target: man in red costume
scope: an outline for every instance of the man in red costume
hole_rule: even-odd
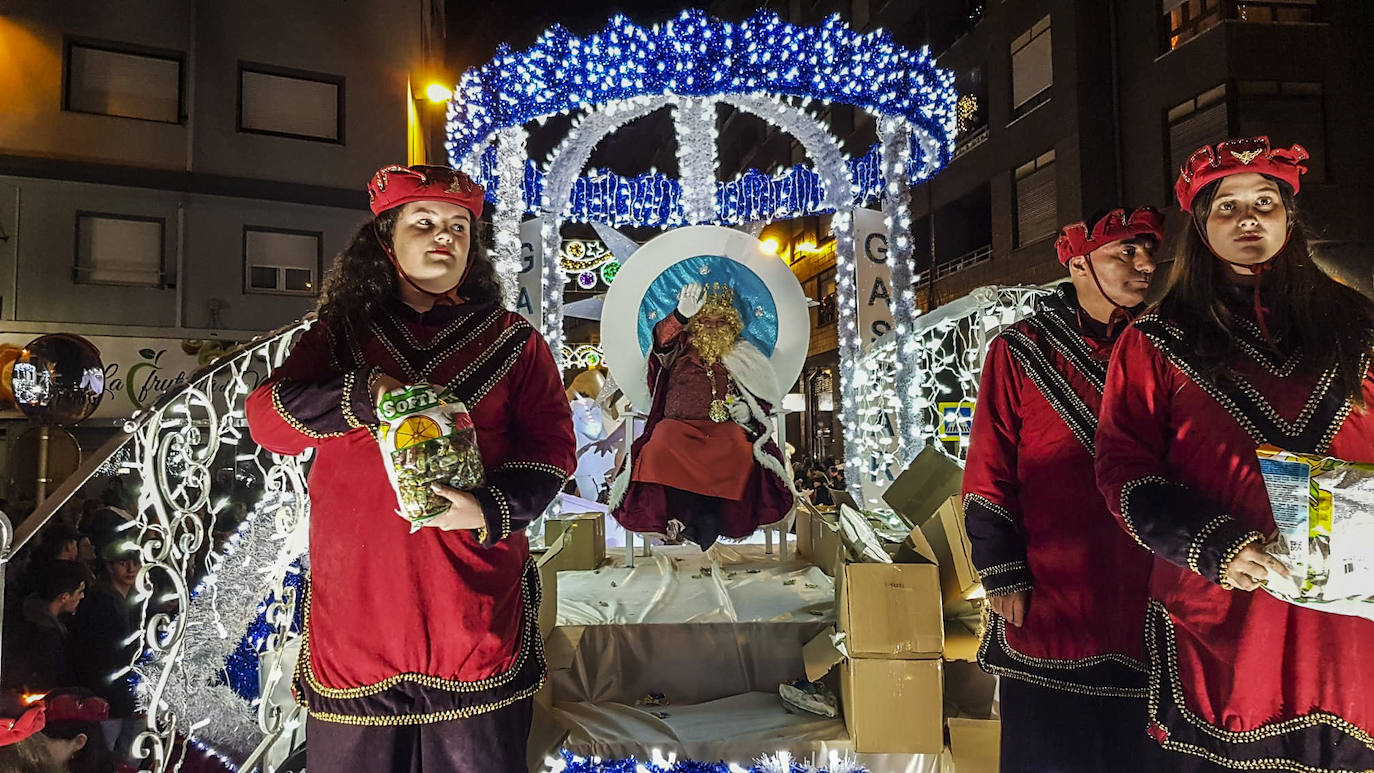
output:
[[[656,324],[648,380],[654,402],[642,436],[633,444],[630,470],[622,472],[612,493],[613,516],[628,530],[686,537],[706,550],[718,537],[744,538],[761,526],[779,521],[791,510],[794,495],[783,458],[769,432],[769,410],[781,397],[776,375],[767,357],[740,336],[743,324],[729,288],[714,284],[708,293],[701,284],[687,284],[680,290],[676,312]]]
[[[1149,208],[1116,211],[1062,228],[1055,248],[1071,279],[1041,301],[1037,313],[1009,327],[991,342],[979,390],[964,480],[964,509],[974,559],[994,610],[978,656],[983,669],[1001,676],[1002,772],[1151,770],[1138,758],[1147,738],[1143,731],[1145,676],[1141,644],[1150,556],[1119,531],[1096,488],[1093,467],[1093,441],[1109,357],[1115,340],[1144,301],[1155,266],[1152,255],[1161,235],[1162,215]]]

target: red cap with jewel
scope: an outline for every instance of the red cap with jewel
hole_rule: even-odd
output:
[[[481,216],[485,190],[464,173],[447,167],[422,165],[410,166],[390,165],[377,171],[367,186],[371,210],[375,215],[410,202],[419,201],[446,201],[463,207],[473,214],[474,219]]]
[[[101,722],[109,719],[110,708],[108,702],[102,698],[94,696],[82,697],[69,693],[63,693],[56,695],[51,695],[44,700],[47,710],[46,722],[50,723],[71,722]]]
[[[1210,183],[1227,176],[1242,173],[1257,173],[1274,177],[1288,184],[1295,194],[1299,191],[1299,177],[1308,170],[1302,163],[1310,157],[1304,146],[1296,144],[1287,149],[1271,148],[1267,135],[1242,139],[1228,139],[1214,146],[1208,145],[1195,150],[1182,165],[1175,187],[1175,191],[1181,210],[1190,214],[1193,202],[1200,190]]]
[[[1085,255],[1112,242],[1144,236],[1151,236],[1158,240],[1162,238],[1164,221],[1162,213],[1150,206],[1134,209],[1116,209],[1099,219],[1089,231],[1086,222],[1078,222],[1063,227],[1055,244],[1059,262],[1066,265],[1074,257]]]

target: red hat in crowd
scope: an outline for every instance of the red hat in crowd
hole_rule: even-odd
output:
[[[1162,213],[1150,206],[1134,209],[1115,209],[1097,221],[1090,231],[1085,222],[1078,222],[1063,227],[1054,245],[1060,262],[1065,265],[1074,257],[1085,255],[1112,242],[1144,236],[1151,236],[1158,240],[1162,239],[1164,219]]]
[[[410,202],[428,200],[449,202],[465,208],[472,213],[474,219],[481,217],[484,198],[484,189],[462,172],[447,167],[422,165],[410,166],[389,165],[377,171],[367,186],[371,210],[375,215]]]
[[[0,718],[0,747],[18,744],[34,734],[42,731],[45,725],[45,705],[41,700],[37,700],[23,710],[18,717],[8,718]]]
[[[105,699],[95,696],[82,697],[71,693],[64,693],[54,696],[50,696],[43,701],[46,706],[46,722],[50,724],[65,722],[79,722],[88,723],[101,722],[109,719],[110,706]]]
[[[1294,193],[1298,192],[1300,175],[1308,171],[1301,163],[1311,157],[1303,146],[1296,144],[1287,149],[1271,148],[1267,135],[1242,139],[1229,139],[1214,145],[1204,146],[1193,152],[1181,166],[1180,175],[1175,184],[1175,191],[1181,210],[1190,214],[1193,202],[1199,191],[1209,183],[1230,175],[1249,172],[1267,175],[1281,180],[1289,185]]]

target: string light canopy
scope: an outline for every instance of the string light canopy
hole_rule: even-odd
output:
[[[930,176],[950,159],[957,118],[952,74],[936,68],[927,49],[911,50],[897,45],[886,31],[855,32],[836,14],[814,27],[793,25],[764,9],[738,25],[711,17],[699,10],[687,10],[671,21],[645,29],[620,14],[612,17],[601,31],[581,39],[557,24],[544,32],[530,48],[518,52],[503,44],[491,61],[464,73],[449,105],[446,144],[452,165],[464,168],[485,186],[491,202],[498,203],[501,173],[514,171],[501,157],[499,133],[556,115],[577,113],[618,101],[666,95],[691,98],[730,95],[768,95],[781,107],[806,107],[812,100],[864,109],[878,118],[898,119],[911,126],[912,158],[906,172],[912,183]],[[737,224],[753,220],[795,217],[834,210],[835,199],[825,194],[822,174],[799,164],[774,176],[750,168],[734,180],[715,181],[714,212],[704,219],[691,216],[691,192],[682,181],[653,171],[629,177],[595,170],[576,179],[563,216],[572,221],[660,227],[702,222]],[[875,143],[862,157],[845,160],[851,189],[845,203],[862,204],[882,195],[885,184],[879,145]],[[538,213],[545,198],[548,166],[523,158],[523,179],[519,180],[526,212]]]
[[[524,51],[501,46],[492,61],[464,72],[448,108],[447,145],[450,162],[481,182],[495,207],[493,259],[509,308],[514,300],[521,260],[520,220],[530,213],[540,217],[542,332],[557,357],[564,351],[563,296],[570,278],[558,260],[563,221],[659,228],[701,224],[736,225],[833,212],[829,228],[836,241],[842,422],[851,431],[859,425],[852,375],[860,352],[855,291],[854,208],[881,201],[896,259],[888,262],[894,288],[913,284],[909,213],[910,186],[934,175],[951,157],[958,118],[953,74],[936,68],[928,49],[913,50],[897,45],[886,31],[856,32],[836,14],[811,27],[790,24],[764,9],[738,25],[689,9],[667,23],[646,28],[616,14],[600,32],[582,38],[555,24]],[[717,124],[721,107],[751,114],[795,138],[810,161],[771,175],[751,168],[732,179],[720,180]],[[596,145],[630,123],[665,108],[671,117],[677,145],[678,178],[655,172],[627,176],[586,168]],[[880,140],[857,158],[847,155],[820,111],[838,104],[865,111],[874,118]],[[568,130],[542,163],[528,158],[528,127],[555,115],[572,115]],[[916,308],[912,291],[893,297],[893,315],[902,353],[913,351]],[[898,458],[911,458],[919,448],[917,416],[908,409],[900,411]],[[899,367],[894,374],[897,393],[908,394],[920,376],[915,368]],[[862,448],[853,431],[846,433],[847,467],[858,473]],[[590,267],[575,277],[582,288],[596,285]],[[858,474],[852,475],[850,492],[859,495]]]

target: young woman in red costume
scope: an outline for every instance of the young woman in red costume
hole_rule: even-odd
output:
[[[1175,186],[1179,204],[1192,221],[1177,243],[1172,279],[1161,303],[1124,333],[1112,356],[1096,439],[1096,468],[1100,489],[1122,527],[1155,555],[1145,638],[1150,670],[1148,732],[1170,755],[1169,770],[1362,771],[1374,768],[1374,622],[1291,605],[1257,589],[1280,565],[1260,548],[1262,539],[1276,530],[1255,451],[1260,444],[1374,463],[1374,379],[1369,371],[1374,343],[1374,302],[1329,279],[1314,265],[1296,199],[1307,153],[1301,146],[1272,149],[1266,136],[1203,147],[1189,157]]]
[[[537,623],[540,586],[522,529],[551,503],[575,465],[574,435],[560,372],[544,339],[520,317],[502,308],[496,276],[476,234],[484,192],[463,174],[444,167],[390,167],[378,171],[368,186],[373,216],[339,257],[324,287],[316,324],[299,339],[286,362],[250,396],[246,410],[253,439],[272,452],[290,454],[316,449],[310,472],[310,578],[295,695],[308,710],[307,749],[311,769],[386,771],[524,771],[531,698],[546,676]],[[400,516],[375,435],[378,399],[395,387],[418,382],[444,386],[464,401],[473,418],[488,482],[470,493],[439,487],[452,507],[414,534]]]

